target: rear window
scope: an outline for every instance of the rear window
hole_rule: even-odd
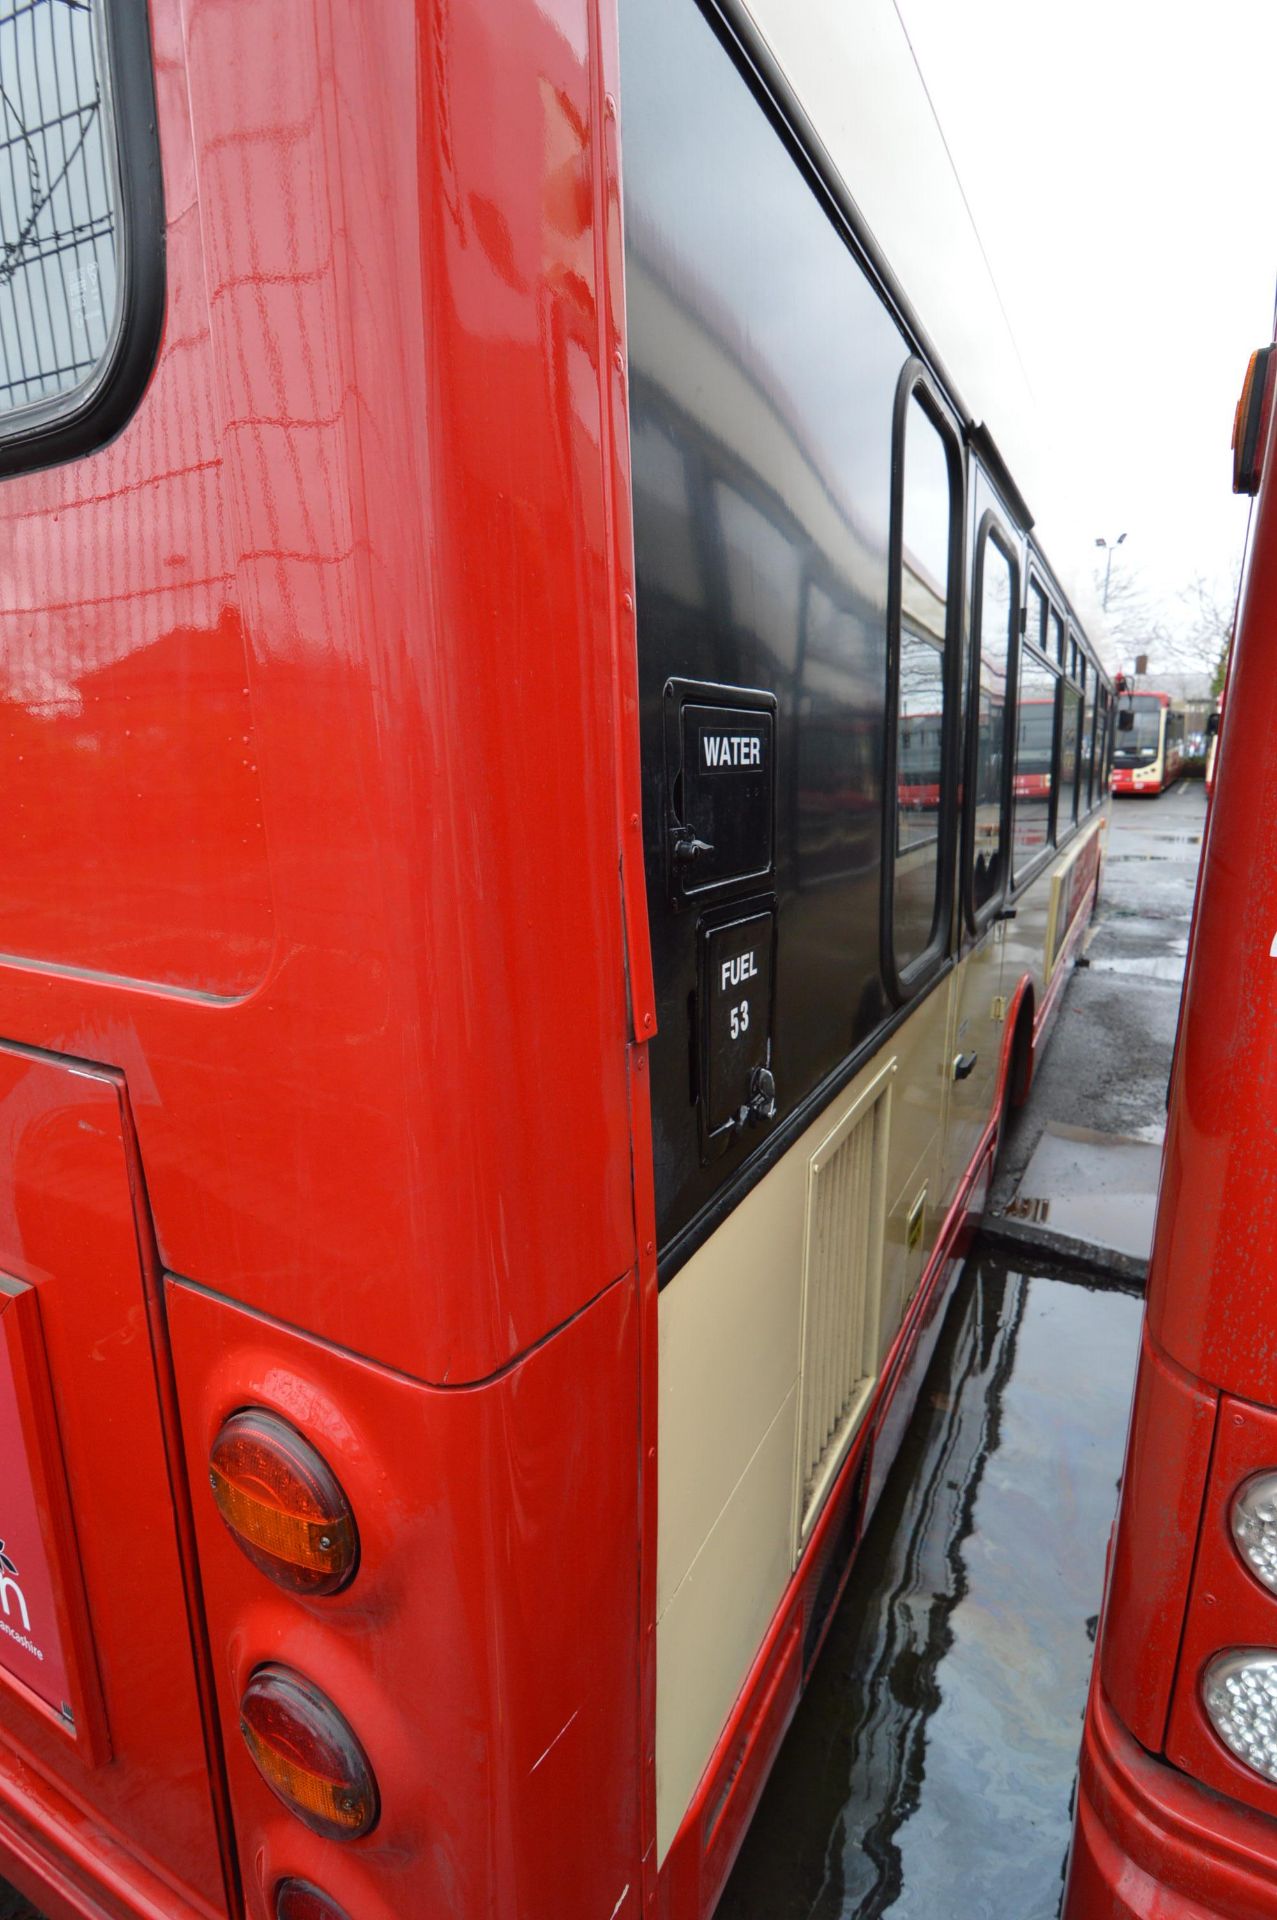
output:
[[[0,362],[0,417],[71,396],[91,380],[107,353],[118,319],[116,244],[117,206],[113,150],[104,104],[101,7],[74,0],[36,0],[0,14]]]
[[[2,469],[35,462],[12,457],[16,443],[48,458],[84,451],[113,433],[142,390],[158,334],[158,277],[162,235],[149,49],[144,6],[131,0],[0,0],[0,443],[9,449]],[[133,375],[109,412],[102,407],[109,388],[130,364]],[[93,414],[94,424],[78,441],[69,438],[70,424]]]

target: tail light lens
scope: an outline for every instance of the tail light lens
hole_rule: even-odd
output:
[[[1251,1476],[1239,1489],[1231,1504],[1230,1521],[1233,1536],[1244,1562],[1257,1579],[1272,1591],[1277,1592],[1277,1473],[1266,1471]]]
[[[336,1476],[312,1445],[277,1415],[263,1409],[244,1409],[229,1417],[219,1432],[210,1455],[210,1484],[220,1515],[245,1554],[277,1583],[296,1592],[320,1596],[337,1593],[352,1581],[358,1565],[358,1533],[350,1504]]]
[[[329,1839],[354,1840],[372,1831],[379,1814],[379,1798],[372,1769],[353,1731],[333,1703],[302,1675],[282,1666],[270,1663],[253,1672],[241,1700],[240,1723],[249,1752],[267,1785],[288,1808],[313,1831]]]
[[[1217,1656],[1208,1666],[1202,1678],[1202,1697],[1209,1720],[1220,1738],[1243,1763],[1268,1780],[1277,1781],[1277,1653],[1269,1648],[1237,1649]]]
[[[281,1883],[276,1892],[276,1920],[349,1920],[346,1910],[310,1883],[290,1878]]]

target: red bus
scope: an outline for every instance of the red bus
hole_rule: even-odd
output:
[[[1277,498],[1269,421],[1275,363],[1268,349],[1253,360],[1239,420],[1237,490],[1259,493],[1228,681],[1229,752],[1218,760],[1194,915],[1172,1081],[1159,1205],[1149,1273],[1146,1323],[1106,1599],[1085,1726],[1066,1920],[1254,1920],[1277,1911],[1277,1382],[1272,1350],[1277,1301],[1270,1250],[1277,1225],[1272,1195],[1273,1117],[1277,1107],[1277,815],[1266,792],[1277,684],[1271,637],[1277,606]]]
[[[1174,707],[1169,694],[1149,691],[1126,695],[1119,705],[1118,733],[1113,752],[1112,791],[1116,794],[1159,795],[1181,777],[1184,754],[1185,718],[1182,710]],[[1127,726],[1122,724],[1124,714],[1130,716]]]
[[[0,170],[0,683],[6,824],[0,851],[0,1870],[57,1920],[704,1919],[715,1903],[899,1442],[989,1170],[1005,1103],[1025,1088],[1093,905],[1103,846],[1111,692],[997,446],[963,399],[743,5],[682,0],[364,0],[362,5],[31,0],[0,18],[0,82],[12,168]],[[1058,700],[1061,719],[1031,797],[1015,788],[1018,704]],[[927,808],[898,804],[912,714],[939,716]]]

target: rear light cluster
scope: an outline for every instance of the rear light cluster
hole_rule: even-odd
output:
[[[1237,1758],[1266,1780],[1277,1782],[1277,1650],[1266,1648],[1238,1648],[1221,1653],[1209,1662],[1202,1676],[1202,1700],[1208,1718],[1217,1735]],[[1253,1577],[1272,1592],[1277,1593],[1277,1472],[1267,1471],[1251,1475],[1234,1494],[1229,1517],[1231,1535],[1241,1559]]]
[[[253,1761],[272,1792],[311,1830],[328,1839],[350,1840],[362,1837],[375,1826],[379,1810],[377,1790],[370,1765],[354,1733],[332,1702],[300,1674],[280,1665],[268,1664],[254,1671],[241,1700],[241,1729]]]
[[[219,1430],[210,1452],[209,1483],[217,1509],[235,1541],[255,1566],[285,1590],[309,1599],[332,1597],[351,1584],[359,1567],[359,1535],[351,1505],[335,1474],[310,1442],[276,1414],[261,1408],[244,1408],[231,1415]],[[373,1770],[356,1735],[335,1704],[304,1675],[277,1663],[264,1663],[252,1672],[240,1701],[240,1728],[249,1754],[265,1783],[288,1810],[321,1838],[352,1842],[372,1832],[380,1813],[379,1794]],[[274,1897],[277,1920],[350,1920],[345,1910],[313,1883],[290,1877],[279,1884]]]
[[[1272,1591],[1277,1592],[1277,1473],[1267,1472],[1254,1475],[1245,1482],[1234,1497],[1230,1517],[1232,1534],[1244,1562],[1257,1579]]]
[[[357,1571],[359,1546],[354,1516],[339,1482],[317,1451],[279,1417],[261,1409],[245,1409],[228,1418],[215,1440],[210,1459],[210,1483],[218,1510],[239,1546],[253,1562],[279,1584],[295,1592],[319,1596],[332,1595],[348,1585]]]
[[[1215,1732],[1239,1759],[1265,1778],[1277,1782],[1277,1651],[1261,1649],[1240,1649],[1216,1657],[1205,1669],[1202,1685],[1204,1705]]]
[[[276,1920],[349,1920],[346,1910],[338,1906],[333,1900],[310,1883],[291,1878],[281,1883],[276,1894]]]

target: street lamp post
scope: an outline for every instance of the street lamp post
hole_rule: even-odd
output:
[[[1121,545],[1127,536],[1124,531],[1115,541],[1111,542],[1102,537],[1096,537],[1095,543],[1098,547],[1107,549],[1106,573],[1102,600],[1103,610],[1107,612],[1111,574],[1111,568],[1113,553],[1116,547]]]

